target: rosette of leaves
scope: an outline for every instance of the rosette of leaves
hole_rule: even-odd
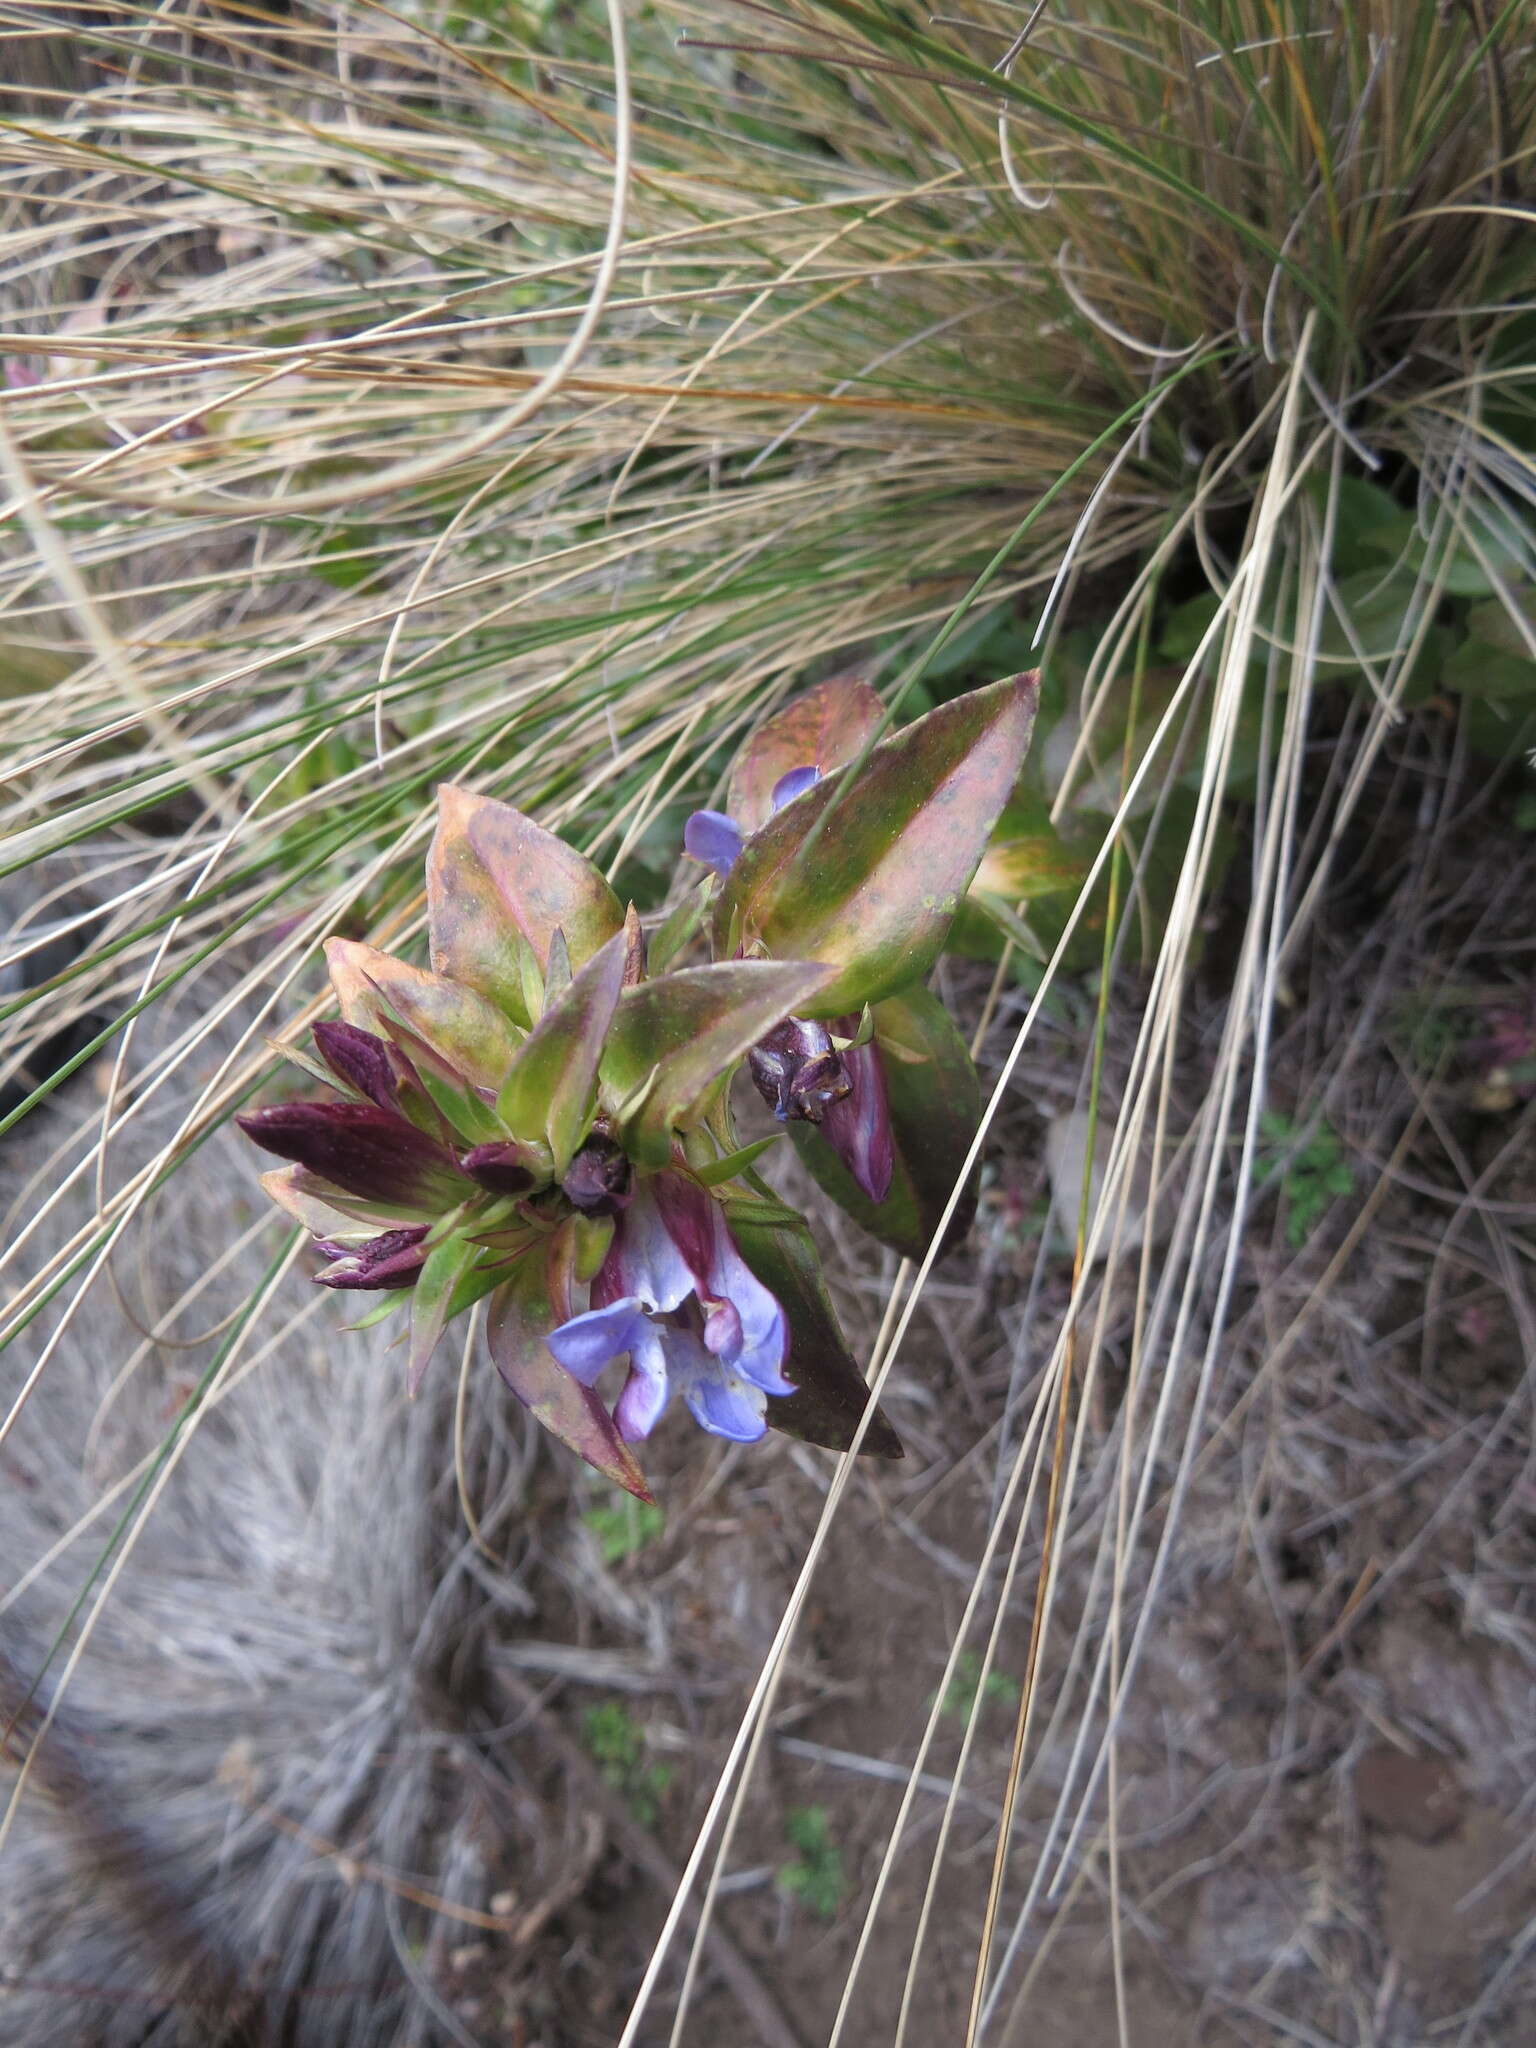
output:
[[[340,1018],[314,1027],[314,1052],[281,1049],[326,1090],[324,1098],[275,1104],[240,1117],[247,1134],[289,1163],[262,1178],[270,1197],[311,1232],[325,1260],[320,1283],[385,1295],[365,1323],[398,1311],[408,1315],[408,1385],[414,1393],[447,1324],[486,1296],[489,1346],[501,1378],[546,1428],[637,1498],[650,1498],[630,1445],[647,1435],[674,1391],[712,1433],[747,1442],[771,1426],[828,1448],[847,1449],[868,1397],[836,1321],[804,1218],[754,1193],[740,1177],[759,1147],[739,1148],[726,1101],[730,1075],[764,1034],[818,999],[836,971],[825,963],[755,957],[649,975],[641,923],[584,856],[508,805],[445,785],[428,870],[429,968],[341,938],[326,947]],[[611,1414],[595,1386],[611,1359],[628,1358],[630,1374]],[[878,1414],[867,1427],[864,1449],[898,1457],[897,1438]]]
[[[942,1221],[980,1119],[980,1088],[966,1045],[942,1005],[923,984],[944,946],[1022,766],[1035,718],[1039,679],[1032,672],[1000,681],[935,708],[884,738],[888,717],[871,685],[856,677],[836,677],[794,699],[748,738],[730,776],[726,812],[696,812],[684,837],[688,851],[716,871],[697,901],[720,962],[798,958],[822,964],[828,978],[748,1056],[754,1079],[819,1184],[878,1239],[907,1256],[922,1257]],[[952,1218],[950,1241],[968,1225],[974,1182]]]

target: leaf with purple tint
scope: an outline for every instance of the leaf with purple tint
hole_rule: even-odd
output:
[[[470,1188],[445,1150],[399,1116],[369,1103],[297,1103],[276,1105],[237,1116],[236,1122],[258,1145],[302,1167],[346,1193],[369,1202],[434,1213],[463,1199]]]
[[[713,1087],[775,1022],[811,1001],[831,974],[827,968],[796,961],[730,961],[670,973],[622,992],[602,1065],[603,1097],[616,1109],[649,1082],[642,1100],[626,1114],[623,1136],[632,1156],[643,1164],[664,1167],[670,1155],[672,1129],[687,1126],[700,1111]]]
[[[782,1370],[797,1385],[793,1396],[769,1398],[765,1416],[770,1426],[808,1443],[836,1451],[846,1451],[869,1402],[868,1388],[845,1342],[823,1278],[815,1245],[804,1217],[782,1204],[734,1195],[723,1202],[725,1216],[745,1264],[782,1305],[789,1328],[789,1351]],[[875,1411],[860,1447],[865,1454],[891,1459],[903,1456],[901,1443],[882,1412]]]
[[[1034,674],[1006,680],[946,703],[874,748],[853,779],[834,773],[782,810],[750,838],[719,892],[713,916],[716,953],[760,943],[775,957],[821,960],[839,969],[803,1014],[822,1017],[852,1012],[916,981],[931,968],[987,844],[991,828],[1013,789],[1032,732],[1038,684]]]
[[[553,1302],[545,1255],[538,1252],[524,1259],[496,1289],[490,1301],[487,1320],[488,1346],[502,1380],[542,1426],[610,1480],[645,1503],[653,1499],[632,1453],[623,1442],[596,1393],[580,1385],[558,1363],[547,1347],[546,1337],[565,1317],[566,1302]]]
[[[623,924],[621,909],[605,879],[586,857],[512,807],[452,785],[443,785],[438,791],[438,826],[428,858],[427,891],[433,968],[479,991],[525,1026],[534,1017],[525,999],[521,949],[530,947],[540,973],[547,966],[551,936],[558,926],[563,932],[572,967],[579,969]]]
[[[774,814],[777,787],[785,775],[799,768],[816,768],[825,776],[856,757],[885,714],[882,702],[870,684],[857,672],[830,678],[791,700],[750,735],[737,759],[729,779],[726,811],[746,835],[758,831]]]
[[[920,984],[874,1006],[872,1054],[880,1064],[888,1108],[892,1169],[888,1195],[877,1203],[860,1187],[830,1140],[838,1135],[827,1127],[847,1105],[838,1103],[819,1128],[800,1121],[787,1126],[798,1154],[824,1191],[866,1230],[906,1258],[923,1258],[961,1170],[981,1116],[981,1090],[967,1046],[941,1002]],[[969,1227],[975,1209],[977,1173],[975,1169],[946,1235],[945,1250],[954,1248]]]
[[[412,1294],[407,1389],[413,1399],[419,1389],[427,1366],[449,1319],[455,1294],[481,1257],[480,1247],[454,1234],[432,1248],[420,1270]]]
[[[506,1127],[520,1137],[543,1136],[553,1153],[555,1177],[563,1176],[590,1124],[596,1104],[599,1062],[620,998],[630,941],[622,929],[588,961],[550,1005],[515,1057],[498,1096],[497,1110]]]
[[[346,966],[359,974],[377,998],[378,1030],[420,1067],[434,1057],[445,1071],[444,1079],[467,1081],[471,1086],[495,1090],[504,1078],[523,1036],[498,1007],[470,988],[357,942],[332,940],[326,949],[333,968],[344,948]]]

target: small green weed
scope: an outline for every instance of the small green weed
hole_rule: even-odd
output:
[[[623,1702],[612,1700],[589,1708],[582,1718],[585,1743],[606,1782],[621,1795],[634,1817],[644,1826],[653,1826],[659,1814],[661,1803],[674,1777],[670,1765],[647,1761],[644,1730]]]
[[[825,1808],[818,1805],[788,1809],[784,1817],[784,1833],[791,1846],[799,1852],[796,1859],[781,1866],[776,1876],[779,1889],[825,1920],[834,1918],[845,1894],[846,1880],[841,1854],[831,1838],[829,1817]]]
[[[605,1564],[616,1564],[639,1552],[658,1539],[664,1530],[664,1511],[656,1505],[644,1503],[628,1495],[622,1495],[616,1503],[595,1505],[582,1516],[583,1524],[594,1536]]]
[[[1254,1185],[1264,1185],[1278,1179],[1284,1204],[1286,1241],[1296,1250],[1304,1245],[1334,1199],[1351,1191],[1355,1181],[1339,1137],[1326,1125],[1320,1125],[1298,1145],[1296,1123],[1282,1112],[1268,1110],[1260,1118],[1260,1130],[1268,1148],[1253,1166]]]
[[[962,1652],[954,1675],[943,1696],[941,1714],[968,1725],[976,1710],[978,1695],[986,1702],[1011,1704],[1018,1699],[1019,1682],[1009,1673],[997,1670],[988,1673],[983,1685],[981,1676],[982,1658],[975,1651]]]

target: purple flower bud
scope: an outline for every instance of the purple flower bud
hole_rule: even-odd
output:
[[[723,879],[728,873],[743,848],[743,835],[734,821],[724,814],[710,810],[700,810],[690,816],[684,828],[684,848],[688,855],[712,869]]]
[[[363,1200],[403,1204],[408,1208],[437,1213],[462,1200],[471,1190],[448,1152],[403,1118],[370,1102],[328,1104],[293,1102],[240,1115],[236,1122],[255,1142],[280,1157],[294,1162],[341,1190]]]
[[[316,1240],[314,1249],[331,1262],[316,1278],[318,1284],[333,1288],[355,1290],[401,1289],[413,1285],[427,1254],[421,1245],[429,1226],[421,1225],[382,1233],[359,1246],[349,1246],[326,1240]]]
[[[774,814],[818,783],[822,772],[818,766],[811,764],[789,770],[775,783],[770,794],[771,809]]]
[[[382,1109],[392,1112],[398,1108],[398,1079],[388,1046],[382,1038],[357,1026],[339,1021],[321,1021],[313,1027],[313,1037],[322,1057],[341,1082]]]
[[[592,1216],[616,1216],[631,1200],[633,1189],[633,1171],[629,1160],[617,1142],[602,1133],[593,1133],[577,1151],[561,1184],[562,1190],[577,1210]]]
[[[836,1153],[864,1194],[873,1202],[883,1202],[890,1191],[894,1168],[895,1146],[884,1070],[878,1045],[873,1041],[846,1050],[840,1055],[850,1088],[827,1106],[820,1121],[821,1134]],[[838,1036],[852,1036],[858,1025],[856,1017],[831,1020]]]
[[[535,1190],[544,1178],[530,1161],[526,1148],[513,1141],[495,1141],[475,1146],[463,1155],[460,1163],[464,1171],[481,1187],[498,1196],[520,1196]]]
[[[791,1017],[773,1028],[748,1054],[749,1073],[765,1102],[779,1121],[791,1120],[822,1124],[827,1108],[850,1093],[852,1086],[843,1057],[838,1053],[825,1026],[818,1022]]]

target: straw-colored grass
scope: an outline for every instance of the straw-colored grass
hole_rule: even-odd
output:
[[[0,1437],[25,1431],[27,1405],[120,1261],[148,1255],[156,1194],[269,1071],[262,1034],[293,1028],[317,990],[316,941],[339,926],[411,944],[433,784],[449,775],[534,809],[659,902],[685,807],[711,791],[740,732],[784,693],[856,656],[904,692],[975,610],[1008,605],[1073,695],[1055,714],[1047,789],[1057,818],[1112,806],[1093,872],[1113,903],[1093,1001],[1130,1044],[1110,1102],[1090,1056],[1080,1098],[1109,1139],[1108,1170],[1080,1204],[1077,1279],[1025,1417],[998,1438],[993,1510],[943,1688],[978,1642],[1026,1670],[1015,1763],[1026,1782],[1049,1723],[1076,1743],[1042,1857],[1012,1870],[1004,1830],[965,2039],[999,2039],[1025,1953],[1082,1869],[1101,1871],[1122,1987],[1115,1726],[1147,1653],[1191,1484],[1208,1449],[1261,1133],[1270,1047],[1312,912],[1409,692],[1427,690],[1446,598],[1469,562],[1532,657],[1533,534],[1536,68],[1528,11],[1492,0],[1067,6],[814,4],[576,8],[142,8],[109,0],[70,28],[40,5],[0,9],[26,63],[0,126],[0,442],[7,513],[0,643],[4,866],[31,898],[18,949],[63,922],[78,964],[3,1009],[0,1079],[50,1028],[90,1017],[105,1096],[60,1118],[56,1153],[7,1210],[0,1334],[17,1361]],[[854,1472],[838,1468],[623,2042],[661,2039],[655,1994],[692,1892],[718,1875],[804,1603]],[[1236,802],[1249,823],[1226,1010],[1199,1101],[1181,1095],[1194,969],[1226,871]],[[1389,631],[1336,567],[1367,475],[1415,516],[1378,578],[1397,593]],[[1090,1602],[1067,1641],[1055,1623],[1056,1561],[1088,1463],[1116,1460]],[[1051,1003],[1071,938],[1055,952],[996,1072],[999,1107]],[[1136,1300],[1127,1369],[1110,1404],[1098,1309],[1118,1287]],[[893,1290],[872,1370],[899,1360],[928,1264]],[[947,1816],[908,1981],[920,1980],[945,1906]],[[1152,659],[1170,609],[1210,595],[1193,652]],[[833,2041],[861,2041],[861,1941]],[[179,1025],[141,1056],[134,1021],[173,998]],[[1144,1178],[1157,1190],[1137,1242],[1114,1219]],[[863,1922],[877,1935],[905,1809]],[[1178,881],[1155,907],[1144,878],[1161,856]],[[197,1458],[197,1394],[173,1456]],[[1081,677],[1062,635],[1089,632]]]

